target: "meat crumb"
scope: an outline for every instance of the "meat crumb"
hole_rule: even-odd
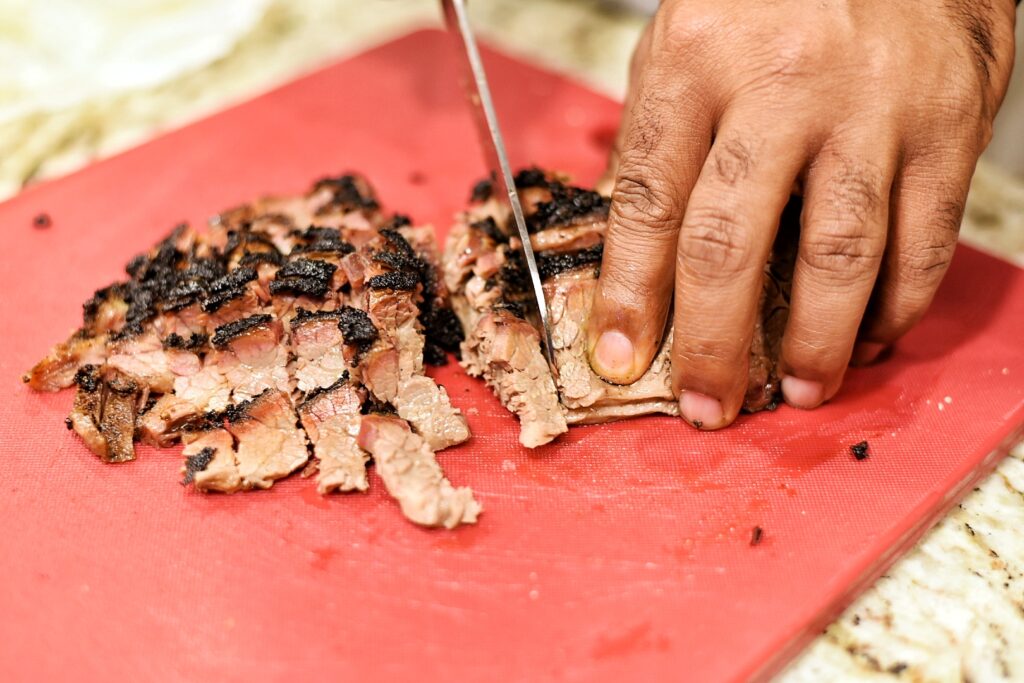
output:
[[[869,444],[867,440],[864,440],[856,444],[850,446],[850,451],[858,461],[866,459],[869,453]]]
[[[756,546],[760,544],[763,538],[764,534],[763,529],[759,526],[755,526],[752,531],[750,543],[751,546]]]
[[[52,220],[49,214],[45,212],[41,212],[33,218],[33,227],[40,229],[46,229],[52,226]]]

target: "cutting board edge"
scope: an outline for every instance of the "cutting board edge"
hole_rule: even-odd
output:
[[[820,616],[810,621],[804,629],[786,642],[760,666],[741,679],[756,683],[769,681],[797,659],[817,637],[912,549],[978,484],[992,474],[1014,447],[1024,441],[1024,402],[1014,412],[1010,422],[1018,424],[1008,435],[997,441],[988,454],[978,465],[968,469],[958,484],[934,503],[926,502],[921,506],[927,508],[916,521],[907,525],[889,551],[851,579],[842,582],[849,584],[845,590],[820,611]]]

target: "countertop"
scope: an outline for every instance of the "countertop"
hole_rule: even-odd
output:
[[[0,77],[0,95],[24,107],[0,109],[0,198],[13,194],[26,183],[67,172],[269,88],[317,66],[414,28],[436,23],[436,3],[431,0],[302,0],[241,0],[150,2],[139,12],[101,18],[96,25],[116,36],[131,32],[138,40],[112,56],[100,29],[92,49],[63,65],[74,88],[49,83],[52,92],[36,92],[30,84]],[[777,679],[786,683],[846,680],[957,681],[1024,680],[1024,510],[1024,445],[1018,445],[1011,456],[833,624]],[[487,39],[505,50],[569,74],[614,97],[624,93],[627,60],[645,19],[595,0],[494,0],[474,4],[474,15]],[[982,159],[973,183],[961,237],[966,242],[1024,266],[1024,183]],[[0,51],[34,48],[47,17],[4,16],[16,10],[0,8]],[[122,68],[125,62],[147,58],[147,30],[172,45],[191,40],[187,50],[161,50],[165,62],[142,78]],[[89,59],[115,65],[115,69],[90,68]],[[78,3],[78,12],[86,12],[90,3]]]

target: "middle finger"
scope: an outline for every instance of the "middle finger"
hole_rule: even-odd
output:
[[[687,206],[679,237],[677,257],[673,352],[673,385],[678,392],[681,414],[696,427],[715,430],[732,422],[740,410],[746,390],[750,345],[765,266],[782,211],[787,202],[794,181],[807,159],[807,132],[790,123],[770,131],[771,137],[762,136],[764,112],[727,113]]]

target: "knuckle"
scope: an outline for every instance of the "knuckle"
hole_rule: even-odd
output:
[[[825,276],[827,280],[839,283],[857,282],[869,278],[873,278],[879,268],[884,247],[874,238],[854,229],[848,224],[836,224],[831,227],[819,230],[807,236],[802,242],[799,252],[799,261],[820,276]]]
[[[820,64],[827,56],[830,45],[819,32],[801,31],[786,31],[772,42],[774,46],[768,67],[771,74],[778,77],[797,77],[820,72]]]
[[[675,356],[681,364],[682,375],[697,375],[706,380],[720,379],[721,377],[730,375],[732,369],[740,366],[745,355],[737,351],[738,346],[729,343],[721,339],[714,339],[703,337],[696,337],[689,335],[677,335],[676,352]]]
[[[930,239],[912,247],[897,258],[898,277],[904,284],[915,290],[923,290],[925,296],[929,295],[931,291],[938,286],[950,264],[956,247],[956,242],[951,240]]]
[[[664,3],[661,10],[656,16],[654,24],[654,38],[671,54],[681,54],[694,53],[699,46],[711,43],[717,22],[715,13],[695,10],[680,3]]]
[[[681,227],[678,256],[682,267],[720,277],[730,277],[754,267],[754,245],[744,222],[738,213],[721,207],[691,207]]]
[[[881,174],[878,170],[861,164],[857,164],[837,154],[839,170],[828,178],[826,195],[832,211],[836,216],[850,216],[860,223],[866,222],[881,206],[881,192],[879,188],[883,185]]]
[[[744,138],[733,137],[716,144],[713,149],[713,166],[718,178],[728,185],[734,185],[738,182],[747,178],[756,161],[756,146]]]
[[[612,192],[612,222],[615,227],[625,232],[647,235],[654,233],[669,233],[676,229],[679,219],[679,202],[670,182],[649,166],[633,159],[631,153],[626,151],[620,159],[619,171]]]

